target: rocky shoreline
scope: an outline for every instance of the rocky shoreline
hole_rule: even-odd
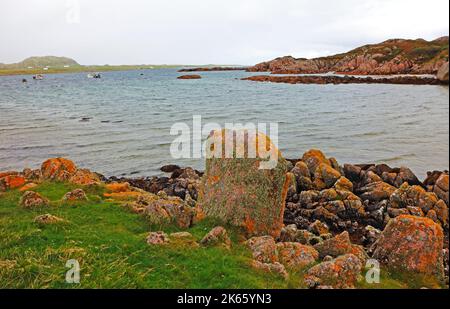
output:
[[[186,68],[178,70],[178,72],[203,72],[222,71],[244,71],[248,70],[248,67],[198,67],[196,68]]]
[[[283,83],[294,84],[365,84],[399,84],[403,85],[407,84],[412,85],[448,85],[448,81],[442,81],[436,78],[408,76],[400,76],[385,78],[364,77],[344,76],[283,76],[261,75],[244,78],[242,80],[261,82]]]
[[[401,271],[410,271],[435,278],[448,286],[449,254],[449,171],[430,171],[423,182],[407,167],[391,167],[385,164],[339,164],[335,158],[325,156],[320,150],[312,149],[303,154],[299,159],[280,159],[278,168],[264,173],[254,169],[252,161],[237,163],[233,161],[209,161],[205,172],[173,165],[165,165],[161,169],[168,177],[125,178],[112,177],[108,178],[84,169],[78,169],[72,161],[62,158],[50,159],[43,163],[40,169],[4,172],[0,173],[0,199],[3,192],[16,188],[24,193],[19,205],[27,209],[48,204],[48,199],[32,191],[36,185],[44,181],[64,181],[83,186],[106,186],[105,198],[123,202],[123,206],[133,212],[144,215],[152,223],[161,224],[169,220],[185,230],[206,216],[223,217],[230,224],[242,227],[247,240],[245,244],[253,253],[253,268],[286,276],[286,269],[303,268],[318,261],[323,261],[309,269],[305,277],[305,284],[312,288],[351,288],[362,271],[367,260],[371,258]],[[217,227],[206,236],[199,245],[224,244],[229,247],[231,243],[222,227]],[[161,231],[150,233],[147,240],[150,245],[164,244],[171,238],[185,235],[168,235]],[[82,189],[66,193],[64,199],[78,200],[87,198]],[[252,182],[241,181],[250,174]],[[337,282],[329,278],[336,276],[343,278]]]

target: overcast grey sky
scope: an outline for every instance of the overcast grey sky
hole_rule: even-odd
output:
[[[292,55],[298,57],[314,57],[342,52],[364,44],[379,42],[391,38],[418,38],[433,39],[449,33],[449,0],[252,0],[0,0],[0,61],[5,63],[16,62],[32,55],[54,55],[71,57],[83,64],[252,64],[284,55]]]

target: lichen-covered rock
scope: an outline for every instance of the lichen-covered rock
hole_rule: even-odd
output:
[[[58,217],[50,214],[43,214],[45,215],[40,215],[34,218],[34,222],[38,224],[45,225],[54,224],[59,223],[64,221],[64,219]]]
[[[324,163],[320,163],[317,167],[314,174],[314,182],[313,182],[316,188],[316,189],[321,190],[327,188],[331,188],[341,176],[340,172],[336,170],[328,164]]]
[[[20,204],[23,208],[30,209],[39,208],[49,206],[49,200],[41,196],[39,193],[31,191],[26,191],[22,196],[20,200]]]
[[[270,141],[268,137],[261,133],[248,135],[244,132],[225,130],[221,131],[213,131],[208,140],[209,144],[205,172],[200,192],[198,205],[202,209],[206,216],[218,218],[233,225],[241,227],[248,236],[267,235],[278,237],[283,225],[283,217],[287,192],[289,185],[289,181],[287,177],[287,162],[276,147]],[[214,157],[214,152],[227,149],[226,145],[232,143],[234,137],[245,136],[243,143],[237,143],[230,157],[224,156],[224,150]],[[254,158],[246,156],[246,149],[255,149],[258,155]],[[267,161],[265,157],[271,157],[272,161]]]
[[[262,263],[273,263],[278,262],[278,258],[277,245],[273,237],[269,236],[260,236],[258,237],[254,237],[246,241],[245,244],[252,252],[254,259]]]
[[[318,220],[316,220],[309,226],[308,230],[318,236],[324,235],[329,233],[329,229],[327,225]]]
[[[426,214],[429,210],[433,209],[434,205],[438,202],[438,198],[434,193],[428,192],[420,186],[409,186],[408,183],[405,183],[391,195],[390,199],[391,207],[396,208],[406,208],[409,206],[418,207]]]
[[[20,175],[15,172],[5,172],[0,174],[0,191],[5,191],[19,188],[26,184],[26,178]]]
[[[373,257],[391,268],[403,271],[409,271],[424,274],[437,276],[437,278],[442,278],[443,274],[443,262],[442,258],[443,240],[443,232],[440,225],[427,218],[423,218],[407,215],[403,215],[389,221],[389,222],[372,249],[373,253]]]
[[[389,200],[390,196],[396,191],[396,188],[384,182],[380,181],[376,182],[373,182],[361,188],[360,191],[361,194],[360,197],[363,200],[368,200],[371,202],[379,202],[383,200]]]
[[[314,247],[319,253],[320,258],[324,258],[325,256],[329,256],[336,257],[347,254],[353,254],[361,260],[361,263],[366,263],[367,255],[363,247],[356,245],[352,244],[350,240],[349,233],[346,231],[330,239],[325,240],[321,243],[315,245]]]
[[[62,181],[67,181],[76,173],[77,169],[76,165],[70,160],[63,158],[54,158],[46,160],[41,166],[42,177],[47,180]]]
[[[268,273],[277,274],[284,278],[284,279],[288,279],[289,276],[285,268],[285,266],[278,262],[270,263],[263,263],[255,260],[251,260],[251,265],[254,269],[262,271]]]
[[[222,246],[228,249],[231,247],[231,241],[225,228],[219,226],[214,228],[206,235],[203,238],[200,242],[201,245],[206,246]]]
[[[432,210],[431,211],[434,211],[436,214],[437,218],[441,223],[444,228],[448,229],[449,227],[449,209],[447,205],[443,200],[439,200],[434,206]],[[429,214],[430,212],[430,211],[428,212]]]
[[[98,175],[86,169],[78,169],[74,162],[68,159],[64,158],[51,158],[42,163],[41,168],[41,175],[44,180],[58,181],[63,182],[65,181],[80,185],[89,185],[96,184],[100,183],[100,179]]]
[[[318,252],[311,246],[303,245],[299,243],[289,242],[282,242],[277,244],[278,258],[280,263],[284,265],[287,269],[300,270],[314,263],[318,260],[319,256]]]
[[[343,176],[342,176],[335,182],[334,187],[337,190],[345,191],[349,191],[352,192],[353,190],[353,184],[350,180]]]
[[[317,149],[312,149],[303,154],[302,160],[307,166],[309,170],[311,175],[315,175],[314,174],[317,168],[320,164],[325,164],[331,167],[331,163],[321,151]]]
[[[445,173],[442,173],[438,179],[437,179],[433,190],[436,195],[441,199],[448,205],[449,205],[449,175]]]
[[[144,207],[144,214],[151,224],[164,224],[173,223],[182,228],[187,228],[191,226],[195,214],[194,210],[179,198],[173,197],[167,197],[166,199],[153,195],[141,195],[135,203],[136,204]]]
[[[147,238],[147,243],[150,245],[161,245],[168,244],[170,241],[169,236],[165,233],[161,231],[157,231],[159,232],[150,232]]]
[[[87,201],[88,199],[84,190],[80,189],[76,189],[72,191],[67,193],[63,196],[63,200],[68,202],[83,201]]]
[[[296,242],[300,243],[304,245],[312,245],[321,241],[321,238],[306,230],[299,230],[295,224],[294,224],[286,226],[282,230],[279,239],[280,242]]]
[[[304,278],[305,284],[310,288],[316,288],[319,286],[330,286],[334,288],[344,289],[353,288],[361,275],[362,267],[361,261],[354,254],[346,254],[331,261],[323,262],[311,268],[306,274]]]

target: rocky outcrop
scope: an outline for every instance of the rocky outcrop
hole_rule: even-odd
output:
[[[241,71],[246,70],[249,68],[247,67],[199,67],[195,68],[186,68],[178,70],[178,72],[202,72],[221,71]]]
[[[440,80],[436,78],[407,76],[389,77],[380,78],[368,77],[340,76],[297,76],[293,75],[287,76],[280,76],[259,75],[243,78],[242,80],[261,82],[283,83],[294,84],[396,84],[427,85],[444,85],[449,83]]]
[[[176,78],[182,80],[188,80],[199,79],[203,78],[199,75],[195,75],[194,74],[190,75],[183,75]]]
[[[444,240],[443,231],[440,225],[427,218],[422,218],[409,215],[402,215],[390,221],[374,245],[373,250],[373,257],[388,266],[389,268],[404,271],[409,271],[434,276],[442,279],[444,271],[443,266],[443,257],[442,253]]]
[[[406,74],[436,74],[443,64],[448,61],[448,37],[443,37],[438,40],[430,41],[426,41],[422,39],[414,40],[406,40],[400,39],[388,40],[379,44],[367,45],[360,47],[346,53],[325,57],[310,59],[299,58],[299,59],[289,56],[277,58],[271,61],[261,63],[249,68],[248,71],[253,72],[271,72],[274,74],[297,74],[320,73],[336,72],[348,74],[373,75]]]
[[[235,148],[231,158],[224,157],[222,152],[216,157],[209,155],[206,164],[206,168],[199,196],[199,208],[208,216],[217,218],[236,226],[241,227],[248,236],[259,235],[271,235],[278,238],[283,224],[283,216],[287,191],[289,184],[286,174],[287,170],[287,162],[282,158],[281,154],[265,135],[260,132],[256,135],[237,132],[215,131],[210,137],[210,144],[221,149],[225,149],[225,147],[234,136],[242,135],[246,137],[245,143]],[[259,156],[255,158],[247,157],[237,157],[236,154],[247,148],[258,147],[257,154],[269,153],[273,161],[273,168],[267,169],[262,168],[266,161]]]

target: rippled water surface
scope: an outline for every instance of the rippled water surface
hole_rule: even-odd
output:
[[[0,77],[0,170],[21,169],[26,166],[35,168],[48,157],[65,156],[75,160],[80,165],[107,175],[159,175],[159,166],[172,163],[203,168],[203,160],[171,159],[169,148],[174,136],[170,136],[170,127],[177,122],[186,122],[192,128],[192,115],[201,115],[203,123],[216,122],[222,125],[226,122],[279,122],[279,145],[285,157],[296,158],[310,148],[318,148],[337,158],[340,163],[386,163],[392,166],[407,165],[423,179],[427,170],[449,168],[449,88],[438,86],[389,85],[298,85],[259,83],[238,80],[251,73],[239,72],[204,72],[202,80],[177,80],[178,73],[172,69],[161,70],[116,72],[102,73],[103,79],[87,79],[85,74],[63,74],[47,75],[43,81],[34,81],[27,75],[28,83],[21,84],[22,76]]]

